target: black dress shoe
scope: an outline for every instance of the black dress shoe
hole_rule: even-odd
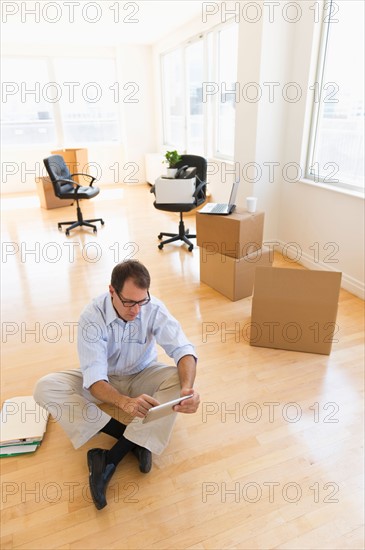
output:
[[[115,464],[107,464],[106,458],[107,452],[106,450],[98,448],[93,448],[88,451],[87,455],[87,459],[89,471],[89,482],[91,494],[95,505],[97,509],[103,509],[107,504],[105,493],[109,482],[116,469]]]
[[[139,462],[139,468],[142,473],[149,473],[152,467],[152,452],[147,449],[138,445],[137,445],[133,448],[132,452],[137,458]]]

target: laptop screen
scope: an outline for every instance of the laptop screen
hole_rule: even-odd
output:
[[[229,200],[229,205],[234,205],[236,200],[237,192],[238,192],[239,180],[237,182],[236,180],[232,187],[231,194]]]

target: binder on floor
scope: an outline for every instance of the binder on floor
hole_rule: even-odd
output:
[[[0,457],[11,456],[21,454],[26,454],[35,451],[41,443],[46,429],[49,413],[35,402],[32,396],[19,396],[5,400],[0,413]]]

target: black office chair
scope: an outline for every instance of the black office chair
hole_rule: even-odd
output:
[[[90,199],[98,195],[100,191],[98,187],[92,187],[95,177],[88,174],[80,173],[71,174],[62,156],[60,155],[53,155],[43,160],[45,166],[52,183],[55,194],[58,198],[68,200],[75,200],[77,204],[77,220],[61,222],[58,223],[58,228],[61,229],[62,225],[69,225],[65,232],[68,237],[71,230],[79,226],[85,226],[92,227],[95,234],[97,231],[97,226],[90,222],[101,222],[101,226],[105,224],[101,218],[84,220],[79,204],[79,201],[83,199]],[[91,179],[89,186],[81,186],[71,178],[78,175],[82,175]]]
[[[192,203],[186,204],[167,204],[153,203],[156,209],[172,212],[179,212],[180,216],[179,229],[178,233],[173,233],[161,232],[157,238],[161,240],[164,236],[171,237],[159,243],[158,248],[162,250],[165,244],[180,240],[186,243],[189,247],[189,251],[193,250],[194,246],[190,239],[192,238],[196,238],[196,235],[190,234],[189,229],[185,229],[183,218],[183,213],[195,209],[204,203],[206,199],[206,190],[207,162],[205,158],[194,155],[181,155],[181,160],[174,166],[178,169],[186,165],[196,168],[196,188],[193,197]],[[150,192],[155,193],[155,186],[152,186]]]

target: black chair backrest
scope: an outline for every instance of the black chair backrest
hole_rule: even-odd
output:
[[[64,193],[69,193],[73,191],[74,187],[71,183],[60,183],[59,180],[66,179],[72,179],[71,174],[65,162],[63,157],[60,155],[53,155],[43,160],[44,164],[48,174],[51,180],[55,193],[56,197],[62,198]]]
[[[205,158],[200,156],[194,155],[189,155],[181,155],[181,160],[173,167],[180,168],[185,165],[187,165],[190,167],[195,167],[197,170],[197,174],[198,179],[197,184],[199,184],[199,180],[205,183],[207,175],[207,162]]]

